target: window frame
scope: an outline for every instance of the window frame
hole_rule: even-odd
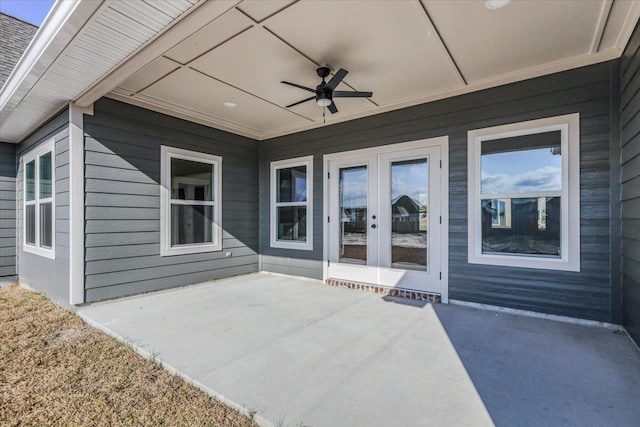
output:
[[[51,138],[34,149],[21,157],[22,179],[22,248],[24,252],[30,253],[51,259],[55,259],[56,237],[56,164],[55,139]],[[51,248],[41,246],[40,225],[40,217],[41,205],[44,203],[51,203],[52,217],[52,241]],[[40,199],[40,158],[51,153],[51,197]],[[35,206],[35,244],[32,245],[27,243],[26,234],[26,208],[31,205]],[[26,171],[26,165],[33,161],[35,165],[34,187],[35,197],[33,201],[26,201],[27,186]]]
[[[579,113],[564,115],[468,131],[468,263],[525,268],[572,271],[580,272],[580,120]],[[518,193],[518,197],[539,197],[547,193],[557,193],[561,198],[560,238],[561,256],[557,258],[522,254],[494,254],[482,253],[482,225],[481,200],[486,198],[481,193],[481,142],[490,140],[549,132],[561,131],[562,173],[562,190],[555,192],[546,191],[526,193]]]
[[[161,213],[160,217],[161,249],[160,256],[169,256],[222,251],[223,230],[222,225],[222,157],[215,155],[187,150],[163,145],[161,149]],[[171,161],[174,158],[213,165],[213,201],[205,203],[201,202],[191,203],[181,200],[171,198]],[[202,205],[213,206],[213,219],[212,226],[213,236],[212,243],[205,243],[171,246],[171,208],[173,204],[188,205]]]
[[[275,248],[313,251],[313,155],[271,162],[270,167],[270,247]],[[307,216],[306,227],[306,241],[285,241],[277,239],[277,208],[291,206],[306,207]],[[306,202],[277,202],[277,171],[283,169],[295,168],[301,166],[306,166],[306,190],[307,198]]]

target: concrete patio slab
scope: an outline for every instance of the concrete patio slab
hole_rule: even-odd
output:
[[[640,416],[640,353],[626,336],[604,329],[442,304],[425,305],[322,285],[311,281],[265,274],[256,274],[82,307],[77,311],[83,318],[134,345],[221,397],[251,410],[277,426],[312,426],[531,425],[635,425]]]

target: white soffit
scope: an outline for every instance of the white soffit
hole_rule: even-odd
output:
[[[312,101],[290,108],[285,107],[312,94],[279,83],[282,79],[314,88],[320,81],[314,71],[321,64],[350,71],[338,90],[374,91],[371,99],[337,99],[338,114],[326,114],[326,124],[335,123],[617,58],[621,55],[640,15],[640,2],[623,0],[572,0],[556,1],[514,0],[501,9],[488,10],[484,1],[388,1],[285,1],[225,0],[207,1],[196,9],[188,6],[197,0],[154,2],[111,0],[108,7],[117,4],[125,15],[145,22],[144,27],[124,19],[91,19],[93,35],[87,49],[99,47],[100,55],[69,57],[65,69],[52,71],[52,76],[68,76],[69,72],[78,74],[78,81],[61,85],[60,98],[66,97],[85,107],[105,95],[122,101],[261,140],[323,126],[322,109]],[[36,96],[51,96],[51,86],[34,88],[32,109],[39,108],[39,118],[52,108],[39,101]],[[162,17],[181,11],[187,17],[170,20],[171,29],[156,37],[144,31],[162,32]],[[153,15],[140,12],[150,4],[155,5]],[[147,43],[131,54],[131,49],[147,37]],[[119,63],[104,77],[107,64]],[[238,104],[235,108],[222,107],[226,101]]]
[[[326,124],[339,122],[620,57],[640,14],[639,2],[615,0],[513,1],[504,8],[489,11],[484,1],[264,1],[244,0],[205,25],[193,29],[191,36],[177,41],[152,65],[143,68],[112,91],[110,97],[261,140],[323,126],[323,110],[311,101],[288,109],[286,105],[309,97],[310,93],[280,84],[281,79],[314,88],[320,81],[314,70],[321,65],[346,69],[350,72],[337,90],[372,90],[372,99],[337,99],[339,113],[332,115],[326,110]],[[178,77],[196,74],[172,72],[178,67],[198,72],[197,80],[186,82]],[[232,110],[219,107],[228,100],[238,105]],[[202,84],[199,91],[194,82]]]
[[[155,0],[151,2],[120,0],[74,2],[67,0],[58,0],[1,92],[0,117],[2,124],[0,130],[0,141],[19,142],[38,126],[77,97],[143,46],[168,28],[198,4],[200,0]],[[24,60],[30,50],[40,49],[34,64],[27,64]],[[55,57],[47,61],[44,55],[58,45]],[[64,21],[56,31],[54,27],[56,19]]]
[[[467,82],[474,83],[507,74],[584,55],[590,55],[595,33],[605,27],[599,25],[601,20],[606,20],[608,16],[601,13],[606,1],[514,1],[505,7],[495,10],[486,9],[484,2],[458,0],[452,2],[424,1],[425,7]],[[599,51],[615,48],[608,38]],[[632,3],[627,2],[626,7],[618,5],[618,9],[628,9]],[[609,34],[614,33],[609,22]]]

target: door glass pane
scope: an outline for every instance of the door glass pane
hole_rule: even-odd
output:
[[[535,255],[543,255],[555,257],[560,257],[560,217],[561,197],[537,197],[533,198],[487,199],[481,201],[482,205],[482,253],[501,253]]]
[[[297,166],[299,167],[277,169],[277,202],[306,202],[307,198],[307,183],[306,166]]]
[[[35,239],[36,235],[35,231],[36,225],[35,213],[36,205],[27,205],[25,208],[25,235],[26,243],[31,245],[35,245]]]
[[[286,206],[286,207],[277,207],[277,240],[294,241],[306,241],[306,206]]]
[[[35,159],[25,165],[25,201],[31,201],[35,200]]]
[[[52,226],[53,216],[52,207],[52,203],[41,203],[40,206],[40,246],[46,248],[52,248],[53,233]]]
[[[339,205],[340,221],[339,228],[339,262],[366,264],[367,256],[367,167],[362,165],[357,167],[341,168],[339,174]]]
[[[213,166],[212,164],[193,161],[175,158],[171,158],[171,199],[205,201],[213,201]]]
[[[52,153],[50,152],[40,157],[39,162],[39,175],[40,187],[39,185],[40,198],[43,199],[50,198],[52,195]]]
[[[214,206],[190,205],[184,205],[172,204],[171,209],[171,246],[196,244],[213,242],[213,212]]]
[[[427,266],[427,235],[428,213],[428,167],[426,158],[391,163],[391,207],[392,235],[391,240],[392,266],[397,268],[425,270]]]

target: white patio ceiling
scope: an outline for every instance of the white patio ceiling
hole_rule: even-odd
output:
[[[261,140],[323,126],[322,109],[311,101],[289,109],[284,106],[308,97],[309,93],[279,83],[283,79],[314,88],[321,81],[314,72],[318,66],[327,65],[335,70],[345,68],[350,72],[337,90],[373,91],[372,99],[337,99],[339,112],[333,116],[327,111],[326,124],[335,123],[607,60],[620,56],[640,15],[640,5],[637,1],[611,0],[574,0],[556,1],[514,0],[502,9],[489,10],[483,0],[432,1],[426,0],[398,1],[260,1],[219,0],[206,2],[186,12],[188,16],[123,61],[100,81],[71,99],[86,107],[103,95],[136,105]],[[236,108],[225,107],[225,102],[236,103]]]

